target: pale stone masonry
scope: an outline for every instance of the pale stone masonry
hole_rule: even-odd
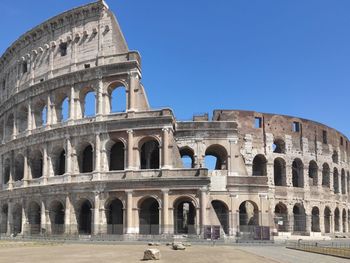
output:
[[[237,110],[216,110],[211,121],[207,115],[196,116],[189,122],[176,121],[171,108],[151,109],[141,79],[141,60],[138,52],[129,50],[116,19],[104,1],[98,1],[68,11],[48,20],[23,35],[7,49],[0,59],[0,154],[1,158],[0,227],[2,235],[39,235],[43,236],[112,235],[134,238],[144,235],[157,235],[170,236],[178,234],[196,235],[201,238],[207,235],[209,226],[219,226],[221,238],[268,238],[269,234],[280,236],[291,235],[316,237],[349,232],[350,222],[349,194],[350,190],[349,155],[349,140],[343,134],[322,124],[294,117]],[[115,103],[115,91],[124,96],[125,110],[117,112],[112,110]],[[95,102],[95,113],[88,117],[87,100],[89,95]],[[213,170],[207,170],[205,160],[209,155],[217,159]],[[262,236],[253,236],[258,226],[267,227],[261,230]]]

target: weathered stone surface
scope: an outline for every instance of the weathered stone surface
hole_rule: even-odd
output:
[[[144,251],[144,255],[143,260],[160,260],[161,256],[159,249],[147,249]]]
[[[176,250],[184,250],[187,248],[181,243],[173,243],[172,246],[173,249]]]

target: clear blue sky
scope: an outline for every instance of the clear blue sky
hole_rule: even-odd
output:
[[[350,111],[349,107],[350,91],[350,1],[344,0],[283,0],[190,0],[165,1],[161,0],[144,1],[138,0],[106,0],[110,7],[116,14],[130,48],[140,51],[143,61],[143,81],[151,104],[154,108],[165,106],[172,107],[178,120],[191,119],[193,113],[212,112],[213,109],[242,109],[293,115],[319,121],[335,128],[350,137]],[[61,12],[88,2],[88,0],[17,0],[1,2],[2,14],[0,18],[1,31],[0,49],[1,54],[21,34],[47,19]]]

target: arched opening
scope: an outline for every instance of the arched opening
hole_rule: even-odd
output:
[[[292,164],[292,181],[293,187],[304,187],[304,174],[303,169],[304,169],[302,161],[299,159],[295,159]]]
[[[294,221],[293,232],[301,234],[305,232],[306,230],[306,216],[304,207],[300,204],[296,204],[293,208],[293,213]]]
[[[226,204],[221,201],[215,200],[211,202],[213,208],[215,212],[216,218],[216,220],[220,225],[225,234],[228,235],[229,233],[229,212],[227,207]]]
[[[51,205],[49,212],[50,221],[51,225],[51,233],[54,235],[60,235],[64,233],[64,227],[65,221],[64,223],[65,212],[63,204],[59,201],[54,201]]]
[[[258,207],[254,202],[250,201],[245,201],[240,204],[239,209],[239,218],[240,232],[250,232],[250,227],[253,226],[258,226],[259,224],[259,212]]]
[[[159,233],[159,204],[157,200],[153,198],[149,197],[142,201],[139,212],[139,217],[140,231],[139,229],[140,234],[147,235],[158,235]]]
[[[338,169],[336,168],[334,168],[333,173],[333,183],[334,193],[339,193],[339,178]]]
[[[327,187],[330,188],[330,168],[328,164],[326,163],[323,164],[322,175],[322,185],[323,187]]]
[[[18,133],[21,133],[27,130],[28,123],[27,119],[28,115],[28,111],[26,107],[22,106],[17,113],[16,117],[17,119],[17,127]]]
[[[278,232],[287,232],[289,231],[289,227],[288,212],[286,205],[282,203],[278,203],[275,207],[275,212],[274,210],[275,216],[275,221]]]
[[[33,128],[38,128],[46,124],[47,110],[44,100],[39,100],[38,102],[33,105],[32,111],[34,118],[33,126],[36,126]]]
[[[118,86],[111,87],[109,88],[110,98],[110,111],[111,113],[124,112],[126,111],[127,99],[126,95],[126,91],[125,87],[121,85],[116,85]]]
[[[115,142],[110,151],[110,155],[109,168],[110,171],[119,170],[124,170],[125,168],[125,154],[124,145],[122,142],[118,141],[119,142]]]
[[[28,218],[30,234],[33,235],[35,235],[40,234],[41,230],[41,209],[40,205],[35,202],[31,202],[28,208]]]
[[[184,147],[179,150],[183,165],[184,168],[194,168],[195,163],[194,158],[194,153],[192,149],[188,147]]]
[[[339,160],[338,153],[337,151],[333,151],[332,158],[333,163],[339,164],[338,163]]]
[[[286,186],[286,163],[284,159],[280,158],[276,158],[274,161],[274,182],[275,186]]]
[[[141,165],[141,169],[159,169],[160,165],[159,156],[159,144],[157,140],[151,139],[151,140],[144,142],[141,147],[140,157]]]
[[[196,210],[192,200],[189,198],[183,197],[185,198],[180,198],[174,202],[174,211],[175,233],[177,234],[195,234],[196,232]]]
[[[3,181],[4,179],[3,183],[6,184],[9,182],[11,173],[11,164],[10,166],[11,162],[10,159],[7,159],[4,161],[4,165],[3,172],[4,170]]]
[[[308,173],[309,177],[309,185],[313,186],[317,186],[318,182],[318,167],[316,162],[314,161],[310,161],[309,165],[309,169]]]
[[[58,156],[56,158],[55,171],[55,175],[60,176],[58,175],[62,175],[66,173],[66,154],[64,149],[62,149],[58,152]]]
[[[338,208],[336,208],[334,212],[334,230],[335,232],[339,232],[340,230],[340,212]]]
[[[11,233],[15,235],[15,236],[20,233],[22,232],[22,206],[19,204],[15,204],[13,208],[12,214],[13,220],[13,225],[9,227],[12,227],[12,229]]]
[[[15,159],[14,174],[14,181],[19,181],[23,179],[24,177],[24,159],[23,155],[19,154]]]
[[[78,215],[79,215],[78,220],[78,228],[79,234],[87,234],[87,235],[91,234],[91,229],[92,229],[91,225],[92,219],[92,206],[89,200],[83,200],[81,203],[81,204]]]
[[[7,119],[6,123],[5,124],[5,139],[6,141],[11,140],[12,134],[13,136],[14,120],[14,115],[12,114],[10,114]]]
[[[329,207],[325,207],[324,214],[324,223],[325,233],[330,233],[331,221],[331,211]]]
[[[106,215],[107,223],[107,233],[109,234],[113,234],[122,235],[123,233],[123,203],[118,199],[113,199],[107,206],[105,211]]]
[[[80,171],[82,173],[89,173],[93,171],[93,149],[91,145],[89,143],[84,149],[81,154]]]
[[[91,117],[96,115],[96,102],[95,93],[94,91],[90,91],[86,93],[84,98],[83,109],[82,108],[83,117]]]
[[[1,215],[0,219],[1,217],[0,226],[0,234],[4,234],[7,233],[8,217],[8,206],[9,205],[5,204],[1,207]]]
[[[344,196],[346,193],[346,182],[345,171],[343,168],[341,171],[341,192]]]
[[[215,144],[217,145],[212,145],[207,148],[205,152],[205,167],[209,170],[227,170],[227,153],[226,149],[223,146]]]
[[[284,154],[285,152],[285,144],[284,140],[283,140],[279,138],[277,139],[275,139],[272,147],[274,153]]]
[[[346,211],[347,210],[343,209],[342,214],[342,229],[344,233],[346,233],[347,219]]]
[[[43,159],[41,151],[37,150],[33,152],[32,151],[30,162],[32,178],[34,179],[37,178],[41,178],[43,174]]]
[[[68,120],[69,118],[69,99],[68,97],[64,97],[59,104],[59,106],[60,107],[56,108],[56,113],[58,122],[64,122]]]
[[[311,231],[314,232],[320,232],[320,215],[318,207],[313,207],[312,210],[311,227]]]
[[[255,157],[253,160],[253,168],[252,175],[255,176],[266,176],[267,174],[267,161],[265,157],[265,156],[258,154],[260,155],[255,156]]]

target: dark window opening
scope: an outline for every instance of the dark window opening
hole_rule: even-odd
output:
[[[67,54],[67,44],[68,43],[64,42],[59,45],[59,49],[61,56],[66,56]]]
[[[81,172],[84,173],[89,173],[93,171],[93,150],[91,145],[88,145],[84,150],[82,154],[83,154],[82,159],[82,163]]]
[[[293,126],[292,129],[293,127],[293,132],[300,132],[301,124],[298,122],[293,122]]]
[[[84,68],[86,69],[90,68],[90,64],[84,64]]]
[[[91,230],[92,214],[92,207],[91,203],[87,200],[85,200],[83,204],[82,204],[80,208],[79,219],[79,225],[78,230],[79,228],[79,234],[91,234]]]
[[[285,142],[281,139],[276,139],[273,144],[273,152],[276,153],[281,153],[281,154],[285,153]]]
[[[153,140],[146,142],[142,145],[141,150],[141,169],[159,169],[159,145],[157,141]]]
[[[255,126],[253,127],[258,128],[262,128],[262,118],[260,117],[255,117],[255,125],[254,123]]]
[[[116,142],[111,149],[110,154],[110,171],[117,170],[124,170],[124,165],[125,163],[124,158],[125,160],[124,153],[124,144],[121,142]]]
[[[323,143],[326,144],[328,143],[327,132],[328,131],[323,130],[322,135],[323,139]]]
[[[340,145],[343,146],[343,137],[340,137]]]
[[[22,64],[22,72],[23,74],[28,72],[28,65],[26,61],[25,60]]]
[[[292,183],[293,187],[304,187],[304,176],[303,169],[304,169],[302,161],[299,159],[297,159],[293,161],[292,166]]]
[[[253,176],[266,176],[267,174],[267,161],[265,157],[266,156],[260,155],[256,155],[253,161]]]

